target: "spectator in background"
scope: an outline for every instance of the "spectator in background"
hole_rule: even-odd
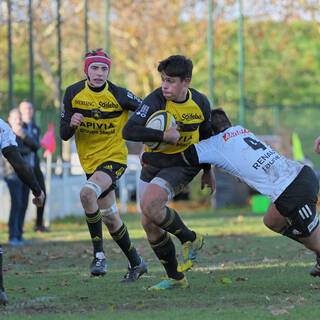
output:
[[[25,100],[20,103],[19,107],[22,117],[23,124],[23,128],[27,133],[30,138],[32,138],[32,145],[28,146],[30,150],[30,165],[34,168],[34,173],[39,183],[41,188],[44,192],[46,196],[44,177],[40,167],[40,160],[38,155],[38,151],[40,147],[40,129],[35,123],[33,119],[34,112],[34,108],[31,102]],[[42,207],[37,207],[37,213],[35,225],[34,230],[38,232],[49,232],[48,228],[44,226],[43,220],[45,200]]]
[[[320,154],[320,136],[317,138],[316,139],[314,143],[314,151],[319,154]]]
[[[25,244],[30,244],[29,242],[23,239],[23,229],[26,211],[27,210],[30,188],[20,180],[11,164],[6,160],[4,158],[3,165],[3,176],[8,186],[11,198],[11,206],[8,226],[9,230],[9,239],[8,244],[15,246]],[[8,119],[9,124],[16,137],[18,148],[25,162],[30,166],[30,148],[26,145],[32,145],[32,140],[23,129],[23,124],[20,110],[16,108],[10,111]]]

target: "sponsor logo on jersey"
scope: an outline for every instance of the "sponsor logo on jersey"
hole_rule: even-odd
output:
[[[281,158],[281,156],[275,151],[271,149],[272,150],[268,151],[263,155],[257,159],[257,161],[251,166],[255,169],[257,170],[261,167],[267,174],[268,171],[275,162]]]
[[[143,104],[136,113],[136,115],[141,116],[143,118],[145,118],[150,107],[148,105],[144,104]]]
[[[104,102],[100,101],[99,104],[99,106],[107,109],[114,108],[119,108],[119,104],[117,104],[110,102]]]
[[[192,141],[192,135],[188,136],[181,136],[178,141],[176,145],[180,147],[183,147],[190,146]]]
[[[191,113],[183,113],[181,116],[183,121],[184,120],[189,121],[196,120],[201,120],[202,118],[203,117],[199,114]]]
[[[94,106],[94,103],[89,101],[77,100],[75,100],[74,103],[79,105],[90,106]]]
[[[134,95],[134,94],[129,91],[127,91],[127,97],[131,99],[139,102],[140,104],[142,100],[138,97]]]
[[[83,122],[79,125],[82,127],[90,128],[95,129],[99,129],[104,130],[113,129],[114,127],[113,123],[99,123],[88,121],[87,122]]]
[[[229,139],[243,134],[250,133],[250,131],[248,129],[244,128],[243,129],[232,131],[230,131],[224,134],[222,137],[223,138],[225,142],[229,140]]]

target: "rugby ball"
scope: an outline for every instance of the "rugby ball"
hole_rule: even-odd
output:
[[[175,120],[174,116],[170,113],[164,110],[159,110],[151,115],[147,121],[145,127],[150,128],[163,131],[163,132],[169,130],[176,123]],[[145,142],[143,143],[149,148],[153,150],[162,150],[167,144],[168,143],[156,141],[158,142]]]

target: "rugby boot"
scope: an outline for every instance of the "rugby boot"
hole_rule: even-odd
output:
[[[91,264],[91,274],[94,276],[103,276],[106,274],[107,268],[107,262],[105,256],[103,252],[97,252]]]
[[[188,241],[182,244],[182,251],[181,258],[178,264],[177,271],[179,272],[183,272],[187,271],[193,266],[199,252],[203,246],[204,241],[202,236],[197,234],[196,235],[196,239],[192,242]]]
[[[164,280],[157,284],[153,286],[148,288],[149,291],[158,290],[177,289],[184,289],[189,287],[189,284],[185,276],[182,280],[179,280],[166,277]]]
[[[130,267],[132,266],[128,265],[128,270],[124,277],[120,282],[122,283],[129,282],[133,282],[139,279],[143,274],[148,272],[147,265],[141,257],[140,256],[141,261],[140,264],[134,267]]]
[[[319,276],[320,276],[320,256],[317,256],[317,264],[316,262],[315,266],[312,267],[310,271],[310,275],[314,277]]]

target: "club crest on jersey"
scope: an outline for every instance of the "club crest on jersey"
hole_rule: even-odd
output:
[[[98,109],[92,109],[91,112],[92,117],[97,120],[100,119],[101,119],[102,114],[100,110]]]

